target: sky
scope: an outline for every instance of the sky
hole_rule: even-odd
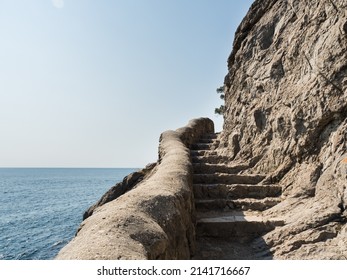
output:
[[[222,104],[215,89],[222,85],[227,71],[227,59],[231,51],[235,31],[254,0],[62,0],[0,0],[0,167],[142,167],[157,160],[159,137],[163,131],[176,129],[185,125],[193,118],[208,117],[213,120],[217,131],[222,129],[223,118],[214,114],[214,109]]]

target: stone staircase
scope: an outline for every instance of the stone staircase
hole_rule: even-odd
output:
[[[237,174],[248,167],[242,165],[230,166],[226,157],[218,155],[215,149],[219,145],[218,134],[210,134],[204,136],[200,141],[191,147],[191,157],[194,169],[193,184],[197,217],[196,233],[198,250],[195,259],[250,259],[255,258],[252,254],[252,248],[245,246],[258,237],[274,229],[275,227],[283,225],[283,221],[279,219],[266,219],[261,212],[270,208],[281,202],[281,187],[277,185],[261,184],[266,175],[262,174]],[[238,253],[230,252],[238,247]],[[247,251],[242,253],[242,250]]]

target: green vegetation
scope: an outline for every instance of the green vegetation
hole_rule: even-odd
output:
[[[224,90],[225,89],[224,85],[216,89],[216,92],[221,96],[219,97],[223,100],[225,99],[225,95]],[[215,108],[215,114],[222,115],[223,115],[223,114],[225,110],[225,105],[221,105],[219,108]]]

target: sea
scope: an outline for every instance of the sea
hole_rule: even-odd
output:
[[[82,220],[83,213],[92,205],[111,187],[122,180],[125,176],[139,169],[136,168],[0,168],[0,260],[42,260],[53,259],[62,247],[66,245],[74,236]]]

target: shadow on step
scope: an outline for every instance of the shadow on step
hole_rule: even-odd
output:
[[[209,237],[200,237],[197,239],[196,254],[191,258],[194,260],[269,260],[273,259],[273,255],[270,251],[270,249],[265,242],[261,237],[245,242],[238,241],[234,239],[229,239]]]
[[[224,260],[228,259],[233,260],[257,260],[272,259],[273,255],[262,237],[266,233],[273,230],[277,226],[283,225],[281,221],[270,219],[264,219],[259,212],[250,212],[236,211],[228,212],[214,211],[212,212],[202,212],[198,213],[196,229],[196,240],[197,244],[196,253],[193,259],[219,259]]]

